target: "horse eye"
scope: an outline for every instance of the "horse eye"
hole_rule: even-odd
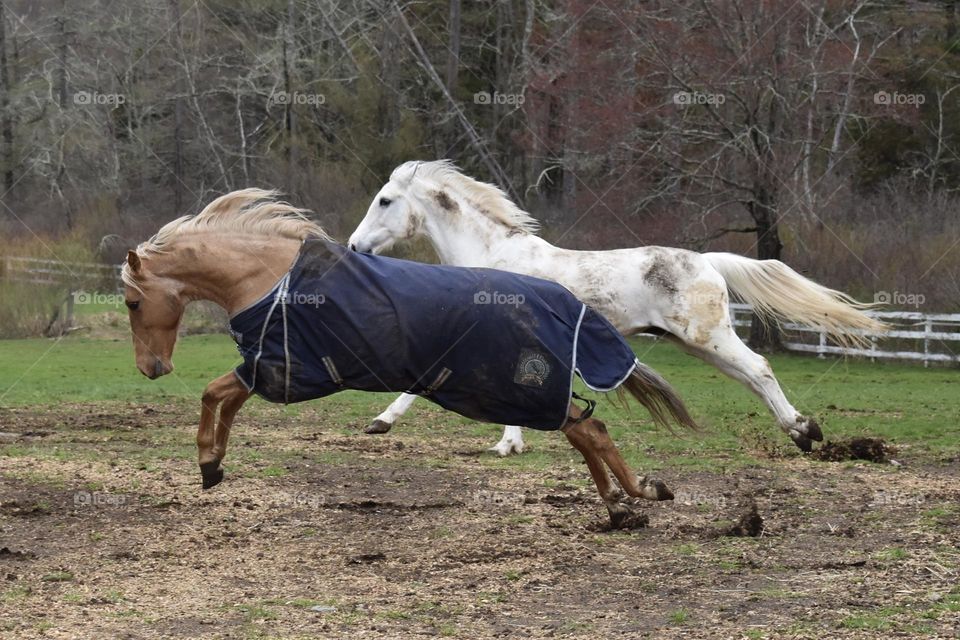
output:
[[[140,301],[131,301],[127,300],[129,301],[125,301],[126,306],[131,310],[135,310],[139,309]]]
[[[389,206],[392,202],[391,198],[381,197],[379,201],[380,206],[385,208]]]

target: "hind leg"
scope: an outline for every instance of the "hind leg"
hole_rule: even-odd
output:
[[[605,425],[599,420],[591,418],[578,422],[576,420],[581,414],[580,409],[571,406],[571,418],[562,430],[572,446],[583,455],[601,498],[606,506],[613,525],[617,527],[622,520],[631,513],[629,508],[621,502],[622,492],[612,485],[607,470],[608,466],[625,492],[631,496],[657,501],[673,499],[673,494],[661,480],[647,477],[640,479],[629,469],[606,430]]]
[[[694,317],[687,327],[668,328],[672,334],[672,339],[687,352],[713,365],[729,376],[741,382],[762,399],[782,430],[789,435],[796,445],[805,452],[812,451],[812,441],[821,441],[823,437],[819,426],[815,420],[801,414],[786,398],[766,358],[750,350],[734,332],[726,305],[721,320],[712,326]]]

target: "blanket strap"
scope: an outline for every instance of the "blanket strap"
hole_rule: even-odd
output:
[[[580,416],[572,421],[575,424],[579,423],[591,417],[596,407],[596,401],[581,396],[575,392],[571,392],[573,398],[587,403],[587,407],[583,411]]]

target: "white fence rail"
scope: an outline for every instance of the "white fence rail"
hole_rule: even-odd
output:
[[[43,285],[71,285],[94,282],[116,282],[119,287],[120,267],[93,263],[84,263],[23,257],[6,256],[0,258],[0,280]]]
[[[903,311],[868,311],[868,315],[888,323],[892,327],[888,333],[880,335],[866,334],[871,340],[871,349],[851,348],[829,343],[825,332],[815,328],[788,323],[783,325],[789,334],[801,339],[805,337],[810,341],[796,341],[784,342],[784,348],[795,351],[814,353],[821,357],[830,354],[906,360],[920,360],[927,366],[932,362],[960,363],[960,314],[931,314]],[[750,328],[753,310],[749,304],[730,303],[730,311],[734,326]],[[916,348],[909,349],[911,341]],[[922,350],[915,349],[922,345]]]

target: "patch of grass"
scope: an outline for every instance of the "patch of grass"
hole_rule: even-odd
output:
[[[405,620],[411,618],[410,614],[404,611],[398,610],[386,610],[386,611],[375,614],[379,617],[389,620]]]
[[[275,466],[269,466],[259,471],[258,475],[265,478],[270,477],[279,477],[287,475],[289,472],[286,468]]]
[[[330,606],[335,606],[334,601],[321,601],[313,599],[303,598],[298,598],[290,600],[284,600],[281,604],[297,608],[308,609],[315,606],[325,605]],[[272,604],[279,604],[279,602],[275,602]]]
[[[512,515],[507,518],[506,522],[511,525],[517,525],[528,524],[533,523],[535,519],[531,516],[521,515]]]
[[[892,624],[884,616],[878,615],[855,615],[846,617],[840,621],[840,626],[845,629],[862,630],[871,630],[876,631],[889,630]]]
[[[17,585],[0,593],[0,602],[9,604],[17,602],[26,598],[31,594],[31,590],[29,587],[21,585]]]
[[[41,582],[69,582],[74,580],[74,574],[68,571],[56,571],[44,575],[40,577]]]
[[[909,556],[909,552],[902,548],[898,547],[885,549],[878,552],[874,555],[881,561],[896,562],[907,559]]]
[[[269,608],[260,604],[241,604],[234,607],[243,613],[246,621],[250,623],[257,621],[277,620],[278,616],[276,612]]]
[[[497,604],[505,602],[508,600],[506,594],[499,592],[480,592],[477,597],[478,602],[486,604],[489,603]]]
[[[690,620],[690,614],[688,610],[684,608],[681,608],[670,613],[668,618],[671,623],[675,625],[682,625],[686,623]]]
[[[450,538],[454,536],[454,531],[452,528],[445,526],[441,526],[434,529],[428,534],[430,538],[436,540]]]
[[[103,593],[100,598],[108,602],[113,604],[117,604],[125,600],[125,598],[122,592],[118,590],[114,589],[110,589]]]

